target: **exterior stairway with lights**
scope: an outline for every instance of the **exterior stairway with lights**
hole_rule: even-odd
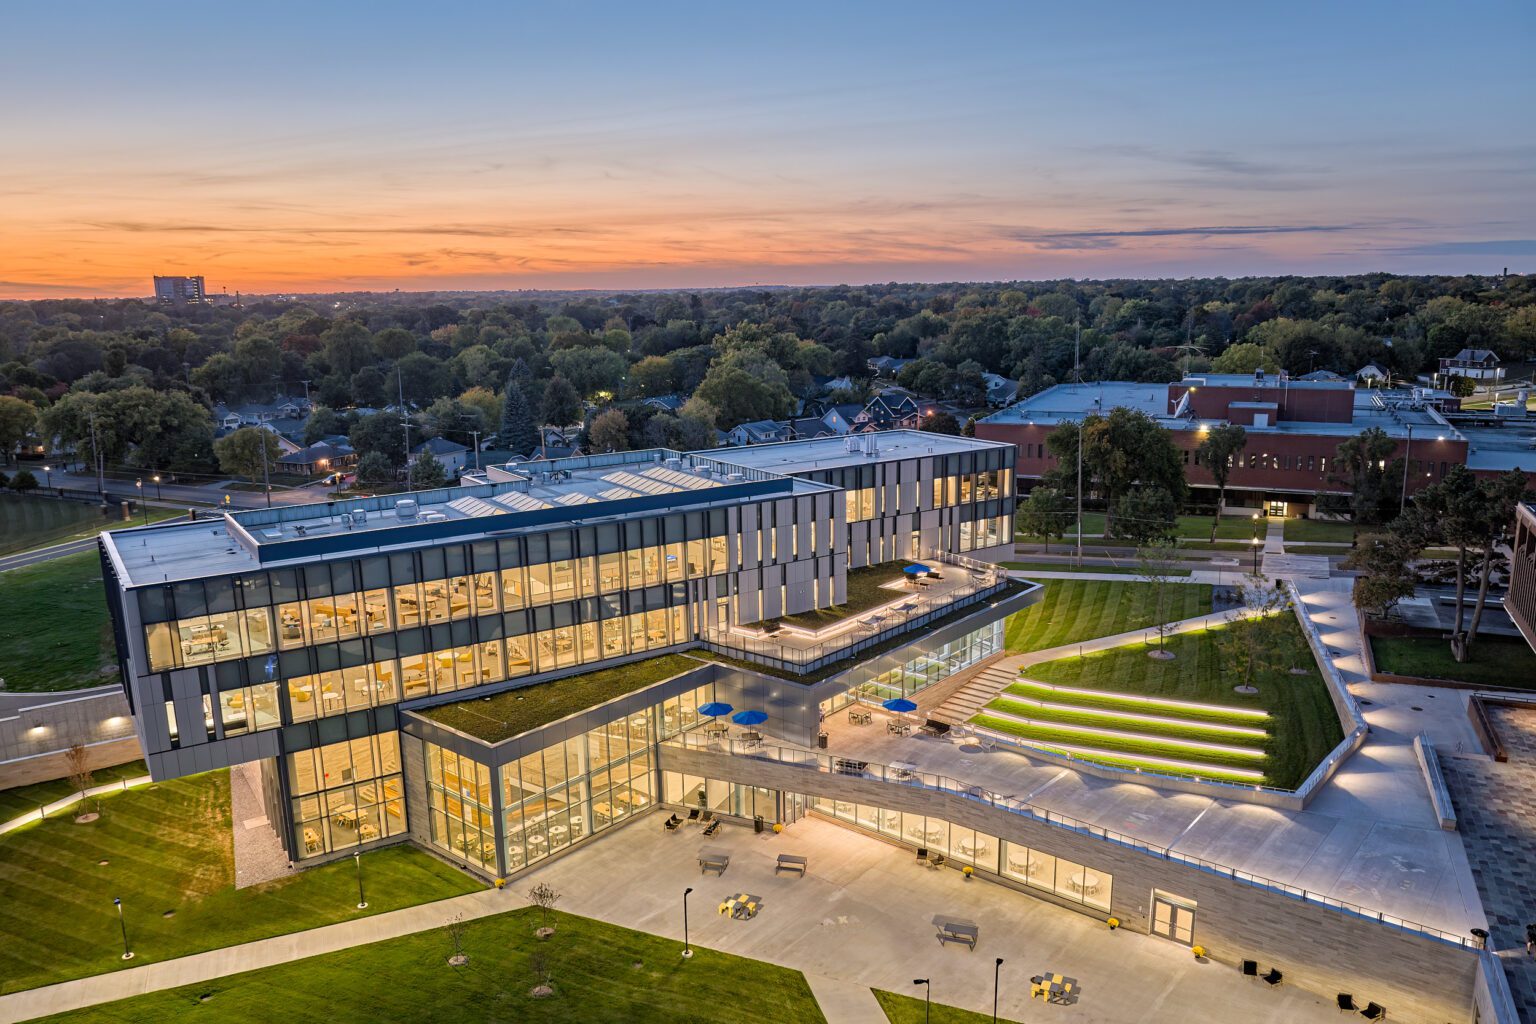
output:
[[[1018,678],[1017,658],[1003,661],[986,667],[953,694],[941,705],[928,714],[929,719],[953,726],[964,725]]]

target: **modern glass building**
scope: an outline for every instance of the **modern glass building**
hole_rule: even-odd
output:
[[[228,513],[190,523],[115,531],[99,541],[124,686],[152,775],[161,779],[249,762],[259,763],[268,816],[295,861],[322,860],[359,847],[411,838],[491,877],[501,877],[610,828],[661,798],[655,745],[681,731],[707,727],[697,708],[715,698],[768,711],[774,737],[813,744],[819,715],[856,694],[910,693],[1000,649],[1001,619],[1026,599],[983,560],[1011,544],[1014,445],[915,432],[896,432],[697,453],[651,450],[489,469],[464,486],[400,495]],[[923,560],[932,578],[897,584],[872,625],[766,632],[759,624],[846,604],[850,568]]]

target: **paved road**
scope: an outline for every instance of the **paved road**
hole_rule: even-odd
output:
[[[0,572],[31,565],[92,549],[96,546],[96,537],[90,537],[41,548],[33,549],[8,556],[0,557]]]

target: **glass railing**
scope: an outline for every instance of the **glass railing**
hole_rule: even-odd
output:
[[[830,754],[797,747],[754,740],[735,735],[708,735],[691,731],[664,741],[661,745],[803,767],[824,774],[839,775],[917,788],[981,803],[1054,827],[1058,827],[1228,878],[1241,883],[1284,894],[1454,945],[1478,949],[1475,940],[1216,862],[1194,857],[1057,812],[914,766],[882,764],[851,756]]]

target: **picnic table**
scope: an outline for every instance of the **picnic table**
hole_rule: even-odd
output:
[[[1077,986],[1077,980],[1057,973],[1032,977],[1031,996],[1032,1000],[1038,996],[1049,1002],[1066,1003]]]
[[[698,856],[698,862],[702,873],[712,871],[721,876],[728,867],[730,858],[727,854],[716,851],[701,850]]]
[[[898,780],[907,781],[914,779],[919,769],[918,764],[907,762],[893,761],[888,765],[892,772],[892,777]]]
[[[941,945],[953,941],[967,945],[969,950],[973,952],[979,938],[979,926],[947,921],[938,924],[937,939]]]
[[[719,908],[719,914],[729,914],[733,919],[744,920],[754,917],[760,908],[762,897],[744,893],[738,893],[721,902]]]
[[[860,725],[868,725],[872,720],[872,714],[869,710],[861,708],[851,708],[848,712],[848,718],[851,724]]]

